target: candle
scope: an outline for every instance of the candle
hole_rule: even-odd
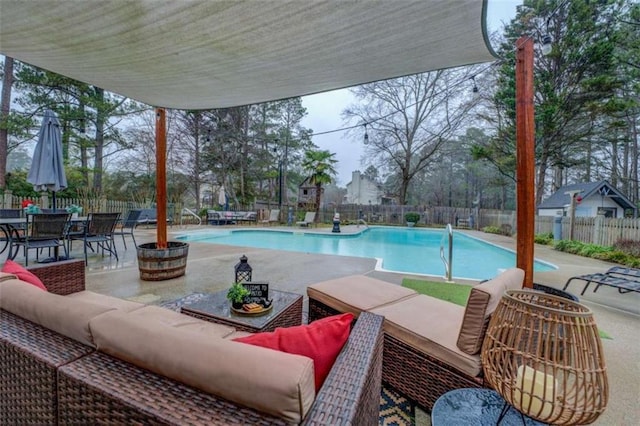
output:
[[[553,411],[553,402],[555,398],[555,390],[558,385],[557,380],[551,375],[522,364],[518,368],[513,402],[515,406],[526,414],[536,417],[548,417]]]

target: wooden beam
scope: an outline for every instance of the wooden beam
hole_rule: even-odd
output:
[[[534,240],[535,214],[535,136],[534,109],[533,50],[533,40],[526,35],[518,39],[516,43],[516,65],[515,69],[516,79],[516,153],[517,167],[516,174],[517,182],[516,186],[517,200],[517,267],[525,271],[524,287],[533,288]]]
[[[167,214],[166,210],[167,206],[166,164],[166,112],[164,108],[156,108],[156,198],[157,220],[157,249],[167,249]]]

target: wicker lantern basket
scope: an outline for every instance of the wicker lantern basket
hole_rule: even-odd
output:
[[[605,409],[608,401],[608,383],[600,338],[591,310],[579,303],[544,293],[522,290],[511,290],[506,292],[491,318],[482,349],[482,364],[486,381],[510,404],[531,418],[550,424],[588,424],[594,422]]]

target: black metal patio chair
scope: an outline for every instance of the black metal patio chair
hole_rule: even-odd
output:
[[[118,261],[118,256],[114,238],[114,231],[120,217],[120,213],[89,213],[84,231],[81,235],[73,234],[69,236],[69,250],[71,250],[71,245],[74,240],[83,241],[85,264],[88,264],[88,258],[87,247],[94,251],[93,245],[95,242],[97,249],[101,249],[103,257],[106,251],[115,256]]]
[[[64,242],[65,233],[71,215],[68,213],[41,213],[37,214],[28,214],[26,218],[26,230],[24,235],[15,235],[11,240],[11,246],[9,250],[8,258],[13,259],[17,256],[19,247],[23,247],[25,254],[25,263],[28,267],[29,259],[29,250],[36,249],[36,258],[39,259],[39,254],[40,250],[46,248],[50,249],[55,248],[55,256],[54,260],[58,260],[58,253],[60,246],[64,249],[66,258],[68,256],[68,252]]]
[[[12,237],[13,233],[16,235],[21,235],[24,231],[26,223],[0,223],[0,242],[2,249],[0,249],[0,253],[2,253],[7,249]],[[3,219],[20,219],[22,216],[22,209],[0,209],[0,221]]]
[[[125,249],[127,249],[125,238],[125,235],[130,235],[133,241],[134,247],[138,246],[137,245],[135,240],[134,231],[139,222],[138,221],[143,211],[140,209],[131,209],[127,214],[125,218],[119,222],[114,232],[115,235],[121,235],[122,237]]]

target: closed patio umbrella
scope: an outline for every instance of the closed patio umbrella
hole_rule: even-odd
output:
[[[224,186],[221,186],[219,190],[219,194],[218,203],[225,209],[223,210],[228,210],[227,199],[226,192]]]
[[[52,208],[56,210],[56,192],[67,187],[67,182],[64,169],[63,160],[61,136],[60,123],[55,113],[47,108],[39,132],[38,141],[33,154],[32,164],[27,177],[27,182],[32,183],[35,191],[52,191]]]

